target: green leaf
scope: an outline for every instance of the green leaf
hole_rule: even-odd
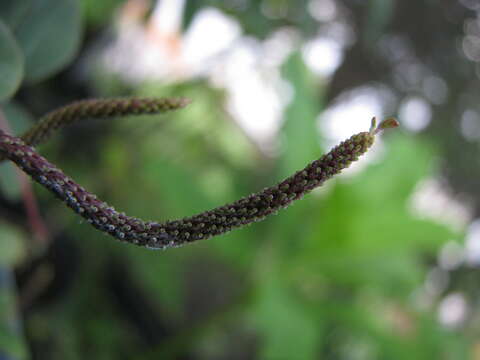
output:
[[[311,209],[312,213],[316,213],[310,236],[302,240],[296,264],[309,267],[311,273],[320,273],[339,282],[377,284],[388,288],[387,283],[395,283],[396,289],[401,289],[402,285],[408,288],[418,283],[422,268],[414,265],[420,254],[427,252],[433,254],[441,244],[460,235],[446,226],[430,220],[420,218],[410,211],[409,202],[417,184],[431,172],[432,152],[427,146],[406,136],[397,136],[388,138],[388,153],[381,163],[371,166],[362,173],[347,182],[337,182],[332,189],[316,208]]]
[[[15,28],[28,12],[29,9],[32,4],[32,0],[22,0],[20,1],[10,0],[0,2],[0,17],[11,29],[15,29]]]
[[[282,159],[282,166],[281,177],[288,176],[295,171],[302,168],[308,163],[319,157],[321,151],[318,132],[317,133],[316,119],[322,108],[320,101],[321,97],[318,93],[320,89],[317,89],[318,84],[314,81],[315,78],[303,61],[300,53],[296,52],[290,56],[282,67],[282,72],[284,76],[293,88],[294,96],[285,113],[285,122],[282,129],[282,133],[285,137],[286,149]]]
[[[0,97],[0,101],[7,99],[13,95],[20,85],[23,75],[23,57],[21,51],[8,27],[0,20]]]
[[[279,168],[274,181],[272,178],[272,183],[291,175],[296,171],[302,168],[312,161],[318,158],[322,153],[319,135],[317,131],[317,117],[322,109],[322,88],[304,62],[299,51],[292,54],[282,66],[282,74],[290,84],[293,90],[293,98],[285,112],[285,121],[282,128],[282,138],[285,150],[279,161]],[[291,246],[306,228],[297,226],[305,223],[305,215],[309,210],[311,200],[308,196],[305,201],[299,202],[277,217],[267,220],[273,228],[272,237]]]
[[[156,192],[157,200],[154,194],[150,192],[150,199],[154,205],[159,204],[156,208],[164,208],[170,218],[188,216],[215,206],[205,195],[200,189],[193,175],[187,170],[180,167],[174,163],[156,156],[146,156],[145,160],[143,189],[148,189],[149,186],[162,190]]]
[[[393,17],[395,9],[396,2],[392,0],[370,0],[368,6],[367,18],[365,36],[365,42],[367,46],[373,48],[380,37],[387,31],[386,28],[391,21]]]
[[[83,0],[81,4],[84,15],[85,21],[90,25],[97,26],[102,26],[112,18],[116,13],[116,8],[120,7],[124,2],[124,0],[104,0],[100,1],[96,0]]]
[[[21,258],[24,254],[25,249],[24,248],[25,240],[23,237],[22,233],[12,226],[0,222],[0,267],[8,265],[13,265],[17,263]]]
[[[15,103],[11,102],[4,105],[2,109],[13,134],[20,134],[27,130],[33,123],[33,117],[21,106]],[[21,186],[18,180],[17,167],[10,162],[4,162],[0,164],[0,187],[4,193],[9,199],[14,201],[19,199],[21,195]]]
[[[2,109],[6,118],[7,118],[10,127],[13,134],[19,135],[28,130],[34,123],[34,119],[32,115],[21,105],[15,102],[10,102],[3,105]]]
[[[313,319],[309,314],[306,308],[289,293],[288,288],[284,286],[284,281],[278,278],[278,274],[271,273],[265,276],[261,284],[258,288],[258,297],[257,302],[251,310],[255,322],[260,332],[260,337],[261,341],[259,349],[261,359],[314,359],[319,345],[321,327],[322,323]]]
[[[74,0],[44,0],[42,1],[35,1],[29,9],[28,13],[18,25],[15,31],[19,43],[24,52],[26,61],[26,80],[31,83],[41,80],[53,74],[58,71],[71,61],[77,50],[80,44],[81,26],[81,14],[78,2]]]
[[[16,306],[15,291],[15,285],[12,272],[9,268],[0,265],[0,359],[11,360],[9,359],[21,360],[29,358],[28,353],[22,332],[22,326]]]
[[[10,162],[4,162],[0,164],[0,187],[5,196],[10,200],[15,201],[20,199],[21,193],[21,188],[18,179],[16,171],[17,171],[16,167]]]

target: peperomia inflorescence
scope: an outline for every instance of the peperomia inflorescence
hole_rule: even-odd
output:
[[[109,234],[122,241],[150,248],[163,249],[176,246],[222,234],[236,228],[262,220],[281,209],[286,207],[346,168],[368,150],[374,142],[376,134],[381,130],[398,126],[398,122],[391,118],[385,120],[377,126],[374,117],[370,131],[358,133],[336,146],[329,152],[278,184],[229,204],[212,209],[191,217],[159,223],[151,221],[144,221],[117,211],[111,206],[100,200],[93,194],[89,192],[39,154],[21,138],[11,136],[0,131],[0,154],[14,162],[34,180],[46,188],[96,228]],[[90,115],[97,116],[124,115],[125,111],[111,110],[117,106],[109,107],[108,101],[97,109],[95,103],[84,102],[90,110],[96,108]],[[30,143],[36,143],[53,129],[40,127],[36,130],[28,132],[25,138]],[[63,115],[68,122],[83,116],[65,111],[50,116],[51,122],[58,128]],[[161,110],[178,108],[186,105],[187,101],[183,99],[169,100],[167,107],[160,106]],[[77,109],[82,115],[81,106],[77,102]],[[146,109],[153,104],[147,101],[147,107],[141,107]],[[146,104],[133,100],[132,104]]]
[[[126,97],[124,98],[98,99],[88,99],[75,102],[50,112],[41,118],[39,121],[20,137],[26,144],[35,146],[47,140],[54,131],[73,123],[94,118],[111,118],[124,116],[150,114],[157,114],[179,109],[183,108],[189,104],[190,100],[186,98],[160,98],[138,97]],[[0,161],[6,159],[0,156]]]

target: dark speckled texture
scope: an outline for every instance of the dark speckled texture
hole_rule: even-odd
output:
[[[182,109],[190,103],[189,99],[180,97],[178,98],[154,98],[127,97],[123,98],[95,99],[88,99],[79,101],[72,103],[50,112],[44,116],[24,134],[19,137],[28,145],[35,146],[46,141],[51,136],[54,131],[73,123],[88,119],[105,118],[111,118],[134,115],[157,114],[175,110]],[[0,155],[0,161],[5,160],[5,157]]]
[[[183,244],[225,233],[231,230],[263,219],[292,203],[340,172],[367,151],[374,142],[376,132],[386,127],[384,121],[376,130],[372,124],[372,130],[354,135],[334,148],[328,153],[278,184],[229,204],[215,208],[191,217],[160,223],[138,219],[119,212],[84,189],[20,139],[0,132],[0,153],[15,163],[37,182],[45,187],[96,228],[109,234],[122,241],[150,248],[161,249],[183,245]]]

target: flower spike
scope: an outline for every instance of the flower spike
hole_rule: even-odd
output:
[[[193,216],[161,223],[150,221],[146,221],[117,212],[114,208],[105,203],[76,183],[59,169],[37,153],[31,146],[26,145],[22,139],[10,136],[0,131],[0,154],[14,162],[37,182],[46,188],[96,228],[107,233],[120,240],[148,248],[161,249],[178,246],[191,242],[212,237],[263,219],[281,209],[286,207],[346,168],[368,150],[373,144],[377,133],[382,129],[398,126],[398,122],[392,118],[382,121],[377,128],[374,120],[372,120],[372,129],[368,132],[358,133],[336,146],[329,152],[278,184],[243,198],[237,201]]]
[[[40,121],[24,134],[21,137],[24,142],[29,145],[35,146],[44,141],[51,135],[53,131],[72,123],[86,119],[97,118],[105,118],[134,115],[149,114],[155,114],[183,108],[190,103],[190,100],[185,98],[147,98],[131,97],[129,98],[91,99],[75,102],[60,108],[49,113],[40,119]]]

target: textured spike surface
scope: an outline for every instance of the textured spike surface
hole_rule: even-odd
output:
[[[146,247],[162,249],[175,246],[225,233],[233,229],[261,220],[287,206],[340,172],[367,151],[373,143],[375,136],[373,131],[356,134],[334,148],[328,153],[278,184],[229,204],[212,209],[194,216],[162,223],[147,221],[125,215],[102,201],[79,185],[54,165],[37,153],[34,148],[25,144],[22,139],[10,136],[0,131],[0,153],[15,163],[38,183],[45,187],[96,228],[109,234],[120,240]]]
[[[124,98],[96,99],[89,99],[75,102],[62,107],[51,112],[42,117],[34,126],[21,136],[22,140],[29,145],[35,146],[47,140],[55,130],[73,123],[88,119],[101,118],[148,114],[155,114],[162,113],[183,108],[190,103],[189,99],[180,97],[178,98],[153,98],[128,97]]]

